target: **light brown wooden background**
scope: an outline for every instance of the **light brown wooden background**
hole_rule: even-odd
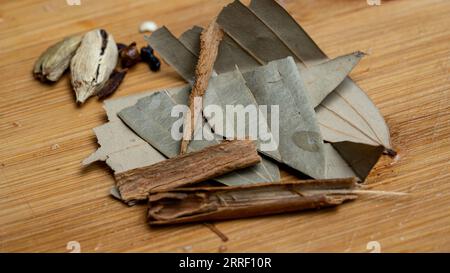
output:
[[[367,242],[379,241],[382,252],[450,251],[450,38],[450,0],[399,0],[383,1],[380,7],[369,7],[364,0],[322,0],[284,1],[285,6],[331,58],[358,50],[370,53],[350,75],[366,91],[380,109],[390,127],[394,146],[399,152],[398,159],[382,158],[366,182],[375,189],[411,193],[409,198],[366,197],[333,210],[292,214],[217,223],[217,227],[231,239],[225,243],[203,225],[192,225],[151,229],[145,223],[145,206],[129,208],[109,197],[108,191],[113,182],[112,174],[104,164],[96,164],[83,169],[79,163],[98,147],[92,129],[106,120],[101,103],[92,97],[83,107],[76,107],[67,76],[55,85],[47,86],[32,79],[31,70],[34,62],[41,52],[64,36],[100,27],[109,30],[118,42],[137,41],[139,45],[145,45],[137,26],[144,20],[151,20],[168,27],[178,35],[193,24],[206,25],[228,1],[217,0],[105,1],[81,0],[82,6],[68,6],[64,0],[0,1],[0,252],[68,252],[65,245],[70,241],[79,241],[82,252],[200,252],[217,252],[221,246],[229,252],[258,252],[262,251],[289,252],[333,251],[340,252],[367,252]],[[143,63],[128,74],[116,97],[152,89],[183,84],[181,78],[166,64],[159,73],[151,73]]]

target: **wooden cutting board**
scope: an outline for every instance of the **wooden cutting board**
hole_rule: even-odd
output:
[[[102,162],[83,169],[80,162],[98,147],[92,129],[106,121],[102,103],[93,98],[80,108],[75,103],[68,77],[51,86],[41,84],[32,78],[31,71],[34,62],[43,50],[65,36],[101,27],[112,33],[118,42],[145,44],[142,35],[137,32],[140,22],[153,19],[160,26],[165,25],[177,35],[194,24],[205,26],[229,1],[183,0],[162,1],[124,0],[105,1],[81,0],[81,6],[68,6],[65,0],[0,1],[0,252],[69,252],[70,246],[79,244],[81,252],[215,252],[219,251],[240,252],[292,252],[331,251],[339,252],[450,251],[450,15],[450,1],[434,0],[411,1],[407,0],[382,1],[381,6],[369,6],[365,0],[337,1],[333,0],[283,1],[286,8],[303,26],[328,56],[334,57],[358,50],[369,53],[351,74],[380,109],[390,128],[394,147],[400,152],[396,159],[382,157],[366,182],[374,189],[411,193],[407,198],[365,197],[335,209],[223,222],[215,224],[230,239],[226,243],[204,226],[199,224],[152,229],[145,224],[145,206],[128,207],[112,199],[108,191],[114,182],[110,170]],[[114,98],[157,88],[181,85],[184,81],[165,63],[159,73],[152,73],[143,63],[130,71]]]

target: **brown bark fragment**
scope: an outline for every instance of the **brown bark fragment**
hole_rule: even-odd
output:
[[[256,184],[230,187],[200,187],[182,188],[167,190],[157,190],[149,195],[148,223],[152,225],[160,225],[204,221],[209,221],[242,218],[263,215],[273,214],[335,206],[358,197],[352,191],[358,187],[354,178],[347,179],[315,180],[294,181],[290,182]]]
[[[204,181],[224,174],[239,169],[251,166],[259,163],[261,159],[257,152],[255,143],[249,140],[236,140],[232,141],[225,141],[220,144],[208,147],[202,150],[182,155],[148,166],[134,169],[124,172],[115,174],[116,182],[123,201],[127,202],[146,199],[150,190],[157,190],[168,189]]]
[[[180,154],[186,153],[188,145],[196,124],[194,113],[197,113],[197,117],[201,117],[201,109],[194,109],[194,101],[195,97],[202,97],[206,90],[212,73],[214,64],[217,57],[219,46],[223,36],[223,32],[218,25],[215,20],[204,30],[203,30],[200,36],[200,49],[199,58],[196,66],[195,75],[195,81],[188,101],[190,112],[190,116],[186,115],[184,123],[183,140],[182,138],[181,145]]]

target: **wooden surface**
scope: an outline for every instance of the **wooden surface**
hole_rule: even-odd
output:
[[[76,106],[67,76],[55,85],[47,86],[33,80],[31,73],[33,63],[43,50],[66,35],[101,27],[112,33],[118,42],[137,41],[139,45],[145,45],[137,26],[144,20],[152,20],[161,25],[166,25],[178,35],[193,24],[206,25],[228,1],[189,0],[131,1],[114,0],[110,1],[81,0],[82,6],[68,6],[64,0],[0,1],[0,252],[67,252],[68,241],[79,241],[82,252],[217,252],[221,246],[229,252],[309,252],[313,251],[368,252],[367,245],[371,240],[379,242],[382,252],[450,251],[450,38],[450,0],[399,0],[383,1],[379,7],[368,6],[365,0],[324,0],[284,1],[286,8],[305,28],[327,55],[334,57],[358,50],[369,53],[350,75],[365,90],[382,112],[391,130],[393,145],[400,152],[397,159],[382,158],[366,182],[374,189],[411,193],[407,198],[367,197],[334,209],[216,223],[217,227],[231,239],[224,243],[204,225],[150,228],[145,224],[145,206],[128,207],[110,198],[108,190],[113,183],[113,175],[103,163],[82,168],[80,162],[97,148],[97,144],[92,129],[106,120],[102,105],[93,97],[82,107]],[[131,70],[114,98],[151,89],[179,85],[184,83],[171,68],[164,64],[160,73],[152,73],[142,64]]]

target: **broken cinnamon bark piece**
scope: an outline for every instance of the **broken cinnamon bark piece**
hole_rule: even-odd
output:
[[[152,165],[115,174],[116,183],[123,201],[127,202],[131,202],[139,200],[145,200],[151,190],[165,190],[204,181],[224,174],[239,169],[245,168],[259,163],[261,159],[257,152],[255,143],[250,140],[234,140],[232,141],[225,141],[217,145],[211,146],[199,151],[185,154]]]
[[[191,93],[190,93],[188,102],[190,111],[190,115],[186,115],[184,122],[183,138],[181,142],[180,150],[180,154],[186,153],[188,149],[188,145],[196,127],[201,121],[195,120],[194,116],[201,118],[201,105],[194,106],[194,101],[196,97],[203,97],[203,96],[207,89],[209,80],[213,72],[213,67],[218,53],[219,45],[222,39],[223,35],[222,31],[214,20],[200,35],[200,52],[195,71],[195,81]]]
[[[255,216],[274,214],[320,208],[340,205],[344,202],[357,198],[356,191],[358,186],[354,177],[344,179],[310,180],[257,184],[228,187],[194,187],[152,191],[149,196],[148,221],[150,225],[161,225],[205,221],[245,218]]]

